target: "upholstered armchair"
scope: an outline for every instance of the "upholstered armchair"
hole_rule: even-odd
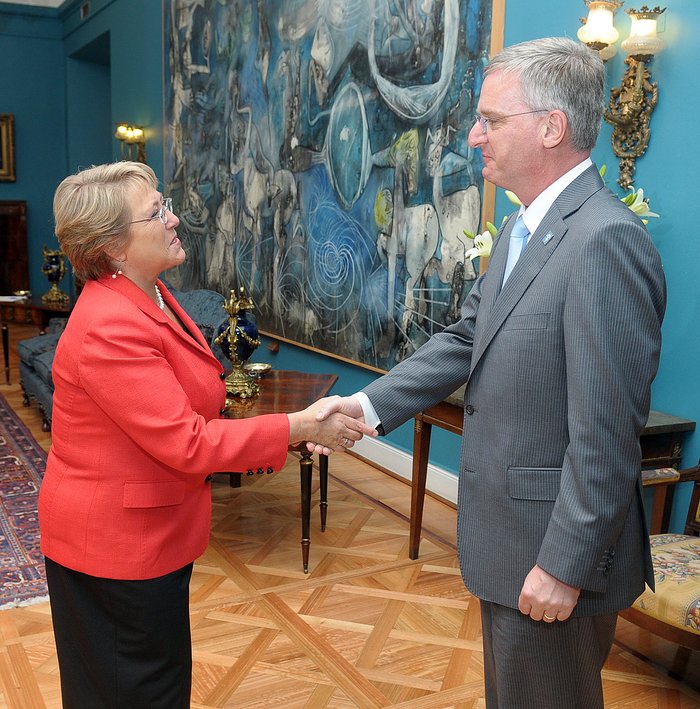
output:
[[[692,650],[700,650],[700,464],[692,468],[680,471],[679,482],[692,481],[693,487],[684,534],[672,534],[664,533],[651,536],[651,543],[656,585],[655,594],[647,589],[635,602],[632,607],[620,613],[623,618],[665,639]]]

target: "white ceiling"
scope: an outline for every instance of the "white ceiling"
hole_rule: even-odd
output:
[[[9,2],[9,4],[16,4],[36,6],[44,7],[57,8],[65,1],[63,0],[2,0],[5,2]]]

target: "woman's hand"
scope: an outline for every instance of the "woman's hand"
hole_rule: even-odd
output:
[[[329,456],[334,450],[347,450],[365,435],[376,437],[378,432],[364,423],[361,407],[354,408],[341,405],[346,400],[336,396],[321,399],[302,411],[288,414],[290,425],[290,444],[306,441],[314,441],[308,444],[309,451]]]

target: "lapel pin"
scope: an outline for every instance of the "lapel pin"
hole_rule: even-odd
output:
[[[550,231],[543,237],[542,242],[545,246],[553,237],[553,233]]]

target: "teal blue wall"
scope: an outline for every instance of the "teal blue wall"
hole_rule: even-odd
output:
[[[65,3],[59,11],[35,10],[0,3],[0,55],[4,60],[0,76],[0,110],[16,116],[18,177],[15,184],[0,183],[0,199],[28,199],[32,288],[40,291],[46,282],[40,271],[40,244],[51,242],[51,197],[56,185],[64,175],[87,163],[119,158],[118,142],[104,138],[113,132],[116,121],[125,120],[146,126],[148,161],[162,179],[162,70],[163,58],[162,5],[155,0],[91,0],[92,16],[85,22],[79,21],[79,0]],[[695,126],[700,110],[700,94],[696,72],[696,38],[700,32],[700,6],[696,0],[675,0],[666,12],[661,36],[668,46],[652,63],[653,79],[659,82],[659,103],[651,121],[652,137],[648,153],[638,161],[635,184],[642,187],[662,219],[650,221],[649,229],[662,257],[668,283],[668,305],[660,370],[653,388],[653,407],[700,422],[700,295],[696,284],[700,275],[700,239],[696,225],[694,189],[700,152]],[[574,36],[586,7],[582,2],[552,3],[548,0],[506,0],[505,44],[550,35]],[[267,339],[254,357],[281,368],[338,373],[340,377],[335,392],[345,394],[359,389],[376,375],[369,371],[283,342],[276,354],[267,349]],[[459,441],[455,435],[434,428],[430,462],[452,471],[456,470]],[[604,124],[593,159],[608,166],[607,184],[616,189],[617,163],[610,148],[610,127]],[[107,33],[109,40],[109,66],[88,67],[80,56]],[[700,459],[700,433],[686,436],[683,465],[690,466]],[[409,452],[412,446],[412,426],[410,422],[387,438],[390,443]],[[690,491],[688,485],[677,494],[672,527],[680,529]],[[619,84],[624,65],[619,55],[607,63],[609,85]],[[94,116],[89,128],[68,125],[65,116]],[[619,10],[615,22],[624,37],[629,29],[629,17]],[[511,211],[511,204],[499,193],[496,212],[499,217]]]
[[[22,14],[13,10],[19,7],[0,3],[0,113],[14,113],[16,176],[16,182],[0,182],[0,200],[26,200],[30,279],[30,287],[34,292],[42,293],[48,290],[48,282],[41,272],[43,244],[52,249],[58,246],[53,233],[52,202],[55,187],[66,174],[66,139],[63,46],[60,23],[56,11],[36,11],[22,7]]]
[[[111,78],[110,65],[75,57],[67,56],[65,60],[66,109],[66,120],[69,127],[67,135],[68,172],[72,172],[81,167],[100,162],[108,162],[112,159],[111,110],[110,92]],[[103,44],[108,47],[109,36],[104,36]]]
[[[0,183],[0,199],[27,200],[30,287],[35,294],[48,291],[48,283],[42,273],[42,246],[58,247],[53,231],[52,200],[57,184],[68,174],[88,165],[120,159],[119,145],[113,135],[117,121],[127,121],[146,127],[148,163],[162,176],[162,94],[163,39],[161,2],[154,0],[91,0],[91,15],[85,22],[79,19],[80,0],[72,0],[56,10],[0,2],[0,112],[14,114],[17,179],[15,183]],[[70,273],[60,285],[64,291],[74,290]],[[107,54],[103,55],[93,48],[106,40]]]
[[[100,135],[109,138],[106,155],[104,142],[94,146],[100,150],[90,162],[97,163],[120,159],[119,143],[113,137],[116,123],[124,121],[144,127],[146,134],[147,163],[162,177],[163,155],[163,55],[162,4],[156,0],[90,0],[91,14],[86,22],[80,20],[80,0],[62,5],[61,12],[64,34],[65,53],[67,57],[81,56],[82,50],[107,35],[109,46],[109,83],[106,96],[95,97],[84,85],[80,76],[70,74],[67,89],[70,93],[70,103],[79,105],[77,111],[91,116],[96,112],[95,102],[100,101],[109,106],[100,116],[103,130]],[[69,170],[73,171],[84,165],[84,146],[79,153],[77,148],[69,156]],[[77,143],[84,140],[85,136],[80,130],[70,137]],[[88,62],[73,60],[84,65]]]

